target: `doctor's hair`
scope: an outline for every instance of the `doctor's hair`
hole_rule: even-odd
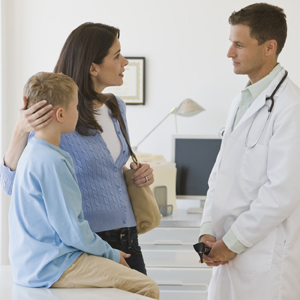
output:
[[[276,54],[278,56],[282,50],[284,46],[286,40],[287,34],[287,29],[286,16],[283,10],[279,7],[265,3],[257,3],[248,6],[244,8],[237,12],[234,11],[229,18],[229,25],[237,25],[241,24],[250,27],[250,36],[258,41],[259,46],[260,45],[269,40],[273,39],[277,41],[277,45]]]
[[[42,100],[47,100],[47,103],[42,107],[40,109],[49,104],[52,104],[54,108],[57,105],[67,108],[71,100],[74,95],[78,90],[77,86],[73,79],[61,73],[39,72],[29,78],[25,85],[23,91],[23,95],[28,99],[27,108],[29,108],[36,103]]]
[[[79,115],[78,122],[76,126],[76,130],[79,134],[87,136],[96,134],[97,131],[103,132],[102,128],[95,119],[95,110],[93,106],[95,100],[101,103],[105,103],[111,111],[113,117],[117,117],[120,113],[119,106],[114,103],[110,98],[101,93],[95,91],[93,82],[91,78],[90,70],[92,63],[97,64],[101,64],[111,48],[115,41],[120,35],[119,29],[105,24],[88,22],[82,24],[72,31],[65,42],[54,70],[55,73],[61,73],[65,74],[73,79],[79,87],[78,98],[78,109]]]

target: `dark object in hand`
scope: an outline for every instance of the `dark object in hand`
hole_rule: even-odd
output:
[[[211,248],[207,246],[202,242],[198,243],[193,245],[193,246],[195,250],[199,255],[201,263],[203,263],[203,254],[208,255],[210,252]]]

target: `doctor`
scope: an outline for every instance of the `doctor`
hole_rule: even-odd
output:
[[[229,19],[231,44],[227,56],[232,59],[235,74],[248,74],[249,84],[233,101],[227,120],[221,148],[209,180],[209,189],[203,215],[199,240],[212,248],[210,254],[203,257],[208,266],[214,266],[213,275],[209,289],[208,300],[300,300],[300,161],[299,157],[300,141],[300,89],[286,76],[286,72],[277,61],[286,39],[287,29],[285,14],[281,8],[263,3],[248,6],[237,12],[233,12]],[[274,105],[268,97],[273,95]]]

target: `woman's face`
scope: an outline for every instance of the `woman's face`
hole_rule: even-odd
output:
[[[120,43],[118,38],[116,38],[112,46],[109,51],[108,55],[106,56],[101,64],[95,64],[93,63],[95,71],[94,74],[92,71],[91,75],[94,83],[95,90],[100,93],[104,90],[103,89],[109,86],[119,86],[123,84],[123,72],[125,71],[125,67],[128,63],[128,60],[123,57],[120,52],[121,48]]]

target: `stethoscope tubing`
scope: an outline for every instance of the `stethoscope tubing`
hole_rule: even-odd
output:
[[[259,141],[263,133],[267,123],[270,117],[271,113],[267,104],[264,105],[264,106],[257,111],[255,115],[247,133],[247,135],[245,141],[245,146],[249,149],[251,149],[255,147]],[[248,137],[251,130],[253,124],[258,114],[264,107],[268,107],[268,116],[264,124],[263,129],[262,129],[260,134],[256,141],[252,146],[250,145],[248,145]]]
[[[245,139],[245,146],[249,149],[253,149],[258,143],[263,133],[267,123],[273,110],[274,104],[275,104],[274,97],[280,87],[284,81],[287,77],[288,73],[289,72],[285,71],[285,74],[274,90],[270,97],[266,97],[266,101],[265,105],[258,110],[255,115],[252,121]],[[265,122],[261,132],[257,140],[256,141],[252,146],[248,144],[248,137],[254,122],[256,118],[259,113],[264,107],[268,107],[268,116]],[[270,100],[271,100],[271,105],[269,106],[267,105],[267,101]]]

